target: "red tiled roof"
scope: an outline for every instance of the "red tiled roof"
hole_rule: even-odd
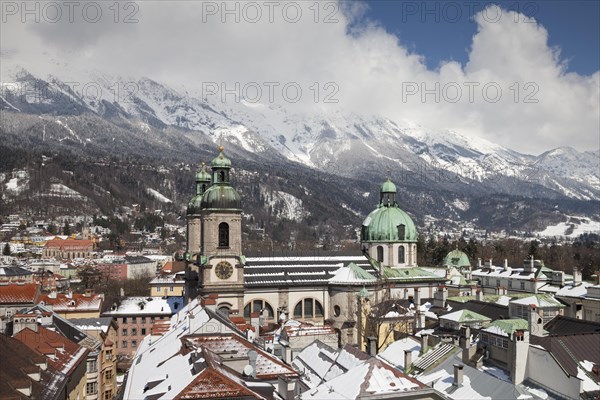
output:
[[[4,335],[0,335],[0,352],[2,359],[0,363],[0,398],[5,399],[25,399],[30,397],[21,394],[15,389],[28,388],[31,384],[32,394],[31,398],[46,399],[59,399],[66,382],[66,377],[55,370],[50,366],[45,370],[41,370],[37,365],[45,363],[47,359],[18,340],[9,336]],[[27,373],[40,371],[40,380],[38,381],[30,378]]]
[[[55,369],[69,376],[81,362],[85,360],[89,351],[56,332],[38,325],[36,332],[28,328],[22,330],[15,335],[16,338],[30,348],[38,353],[46,356],[50,365]]]
[[[35,304],[40,292],[40,284],[9,284],[7,285],[0,285],[0,304],[14,304],[16,303]]]
[[[194,335],[182,337],[182,340],[187,340],[199,347],[201,346],[218,355],[227,353],[227,357],[246,357],[249,350],[256,350],[258,354],[256,365],[256,376],[260,379],[275,379],[278,375],[283,374],[287,376],[297,376],[298,372],[278,359],[274,356],[256,347],[246,340],[236,335],[217,335],[213,336],[203,335],[200,336]]]
[[[265,398],[247,388],[237,373],[222,364],[220,357],[202,347],[202,353],[206,366],[190,384],[175,397],[175,399],[217,399],[246,398],[263,399]]]
[[[102,302],[104,298],[103,294],[92,294],[88,295],[75,293],[70,297],[65,294],[56,294],[56,298],[53,298],[46,294],[40,295],[38,302],[44,302],[45,305],[51,305],[54,312],[91,311],[100,311],[101,309]]]
[[[90,240],[66,239],[64,240],[59,238],[55,238],[47,242],[45,246],[47,248],[57,248],[61,250],[65,250],[93,248],[94,241]]]

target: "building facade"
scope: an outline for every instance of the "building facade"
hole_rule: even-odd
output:
[[[431,297],[439,285],[445,283],[446,277],[437,275],[416,265],[416,251],[417,233],[414,223],[408,214],[399,208],[396,198],[397,188],[388,178],[381,187],[379,203],[363,222],[361,229],[362,255],[349,256],[245,257],[242,253],[242,208],[240,196],[231,185],[232,164],[219,147],[219,154],[211,163],[211,172],[206,171],[205,164],[196,174],[196,193],[188,204],[185,285],[186,301],[202,296],[217,296],[217,308],[230,314],[244,316],[248,321],[253,313],[260,313],[266,322],[294,319],[317,326],[327,322],[335,328],[342,344],[361,344],[360,301],[380,302],[385,299],[398,298],[408,299],[414,296]]]

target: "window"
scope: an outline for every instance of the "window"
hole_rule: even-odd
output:
[[[508,283],[508,288],[512,288],[512,280],[509,280]]]
[[[11,317],[13,312],[12,310],[6,310],[6,317]]]
[[[137,346],[137,340],[132,340],[131,342],[131,346],[132,348],[136,348]]]
[[[105,372],[105,379],[107,380],[111,380],[112,378],[112,370],[110,369]]]
[[[322,304],[318,300],[309,298],[301,301],[297,303],[294,309],[294,314],[293,314],[295,318],[308,318],[323,317],[324,315]]]
[[[97,382],[88,382],[86,386],[86,395],[93,395],[97,393]]]
[[[174,287],[172,286],[171,285],[169,289],[171,293],[172,292],[174,291]]]
[[[399,225],[398,226],[398,239],[401,240],[405,240],[405,225],[401,224]]]
[[[131,318],[131,323],[137,323],[137,320],[135,316]]]
[[[132,328],[131,331],[131,335],[133,336],[137,335],[137,328]]]
[[[106,350],[106,352],[105,356],[106,360],[111,360],[112,358],[112,350]]]
[[[123,339],[121,347],[123,348],[127,348],[127,342],[128,341],[124,340]]]
[[[122,336],[126,336],[128,335],[128,331],[127,328],[123,328],[122,331]]]
[[[341,313],[341,309],[340,306],[336,305],[334,307],[334,315],[335,317],[339,317]]]
[[[398,263],[402,264],[405,263],[405,250],[404,246],[400,246],[398,249]]]
[[[525,290],[525,282],[520,282],[520,288],[521,290]]]
[[[94,358],[94,360],[88,360],[87,363],[87,373],[93,373],[97,371],[97,362]]]
[[[272,306],[268,302],[259,299],[255,299],[250,303],[247,304],[244,309],[244,316],[247,320],[251,317],[251,313],[260,313],[264,310],[268,311],[267,312],[267,318],[270,319],[274,318],[274,312]]]
[[[141,334],[145,336],[146,334],[146,328],[141,328]]]
[[[384,261],[384,251],[383,246],[378,246],[377,249],[377,261],[382,262]]]
[[[145,324],[146,322],[146,317],[144,316],[142,316],[141,319],[142,324]]]
[[[105,390],[104,396],[104,400],[111,400],[113,396],[112,397],[112,392],[111,390],[107,390],[106,392]]]
[[[151,323],[154,323],[155,319],[155,317],[151,317]]]
[[[122,320],[123,323],[127,323],[127,317],[123,317]]]
[[[225,182],[225,173],[224,171],[220,171],[219,174],[219,182]]]
[[[496,282],[496,286],[499,287],[500,287],[500,279],[497,279]]]
[[[223,222],[219,224],[219,247],[229,247],[229,227],[227,223]]]
[[[156,289],[158,293],[159,292],[161,291],[161,287],[159,286],[158,285]]]

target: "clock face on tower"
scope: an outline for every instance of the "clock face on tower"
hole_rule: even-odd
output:
[[[226,261],[222,261],[217,264],[215,268],[215,272],[218,278],[223,279],[228,279],[233,273],[233,266],[228,262]]]

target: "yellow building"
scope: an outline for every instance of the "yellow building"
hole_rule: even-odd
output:
[[[181,272],[174,274],[166,275],[162,275],[155,278],[150,282],[150,287],[151,291],[150,296],[157,296],[168,297],[175,296],[180,297],[184,295],[185,279],[185,272]]]

